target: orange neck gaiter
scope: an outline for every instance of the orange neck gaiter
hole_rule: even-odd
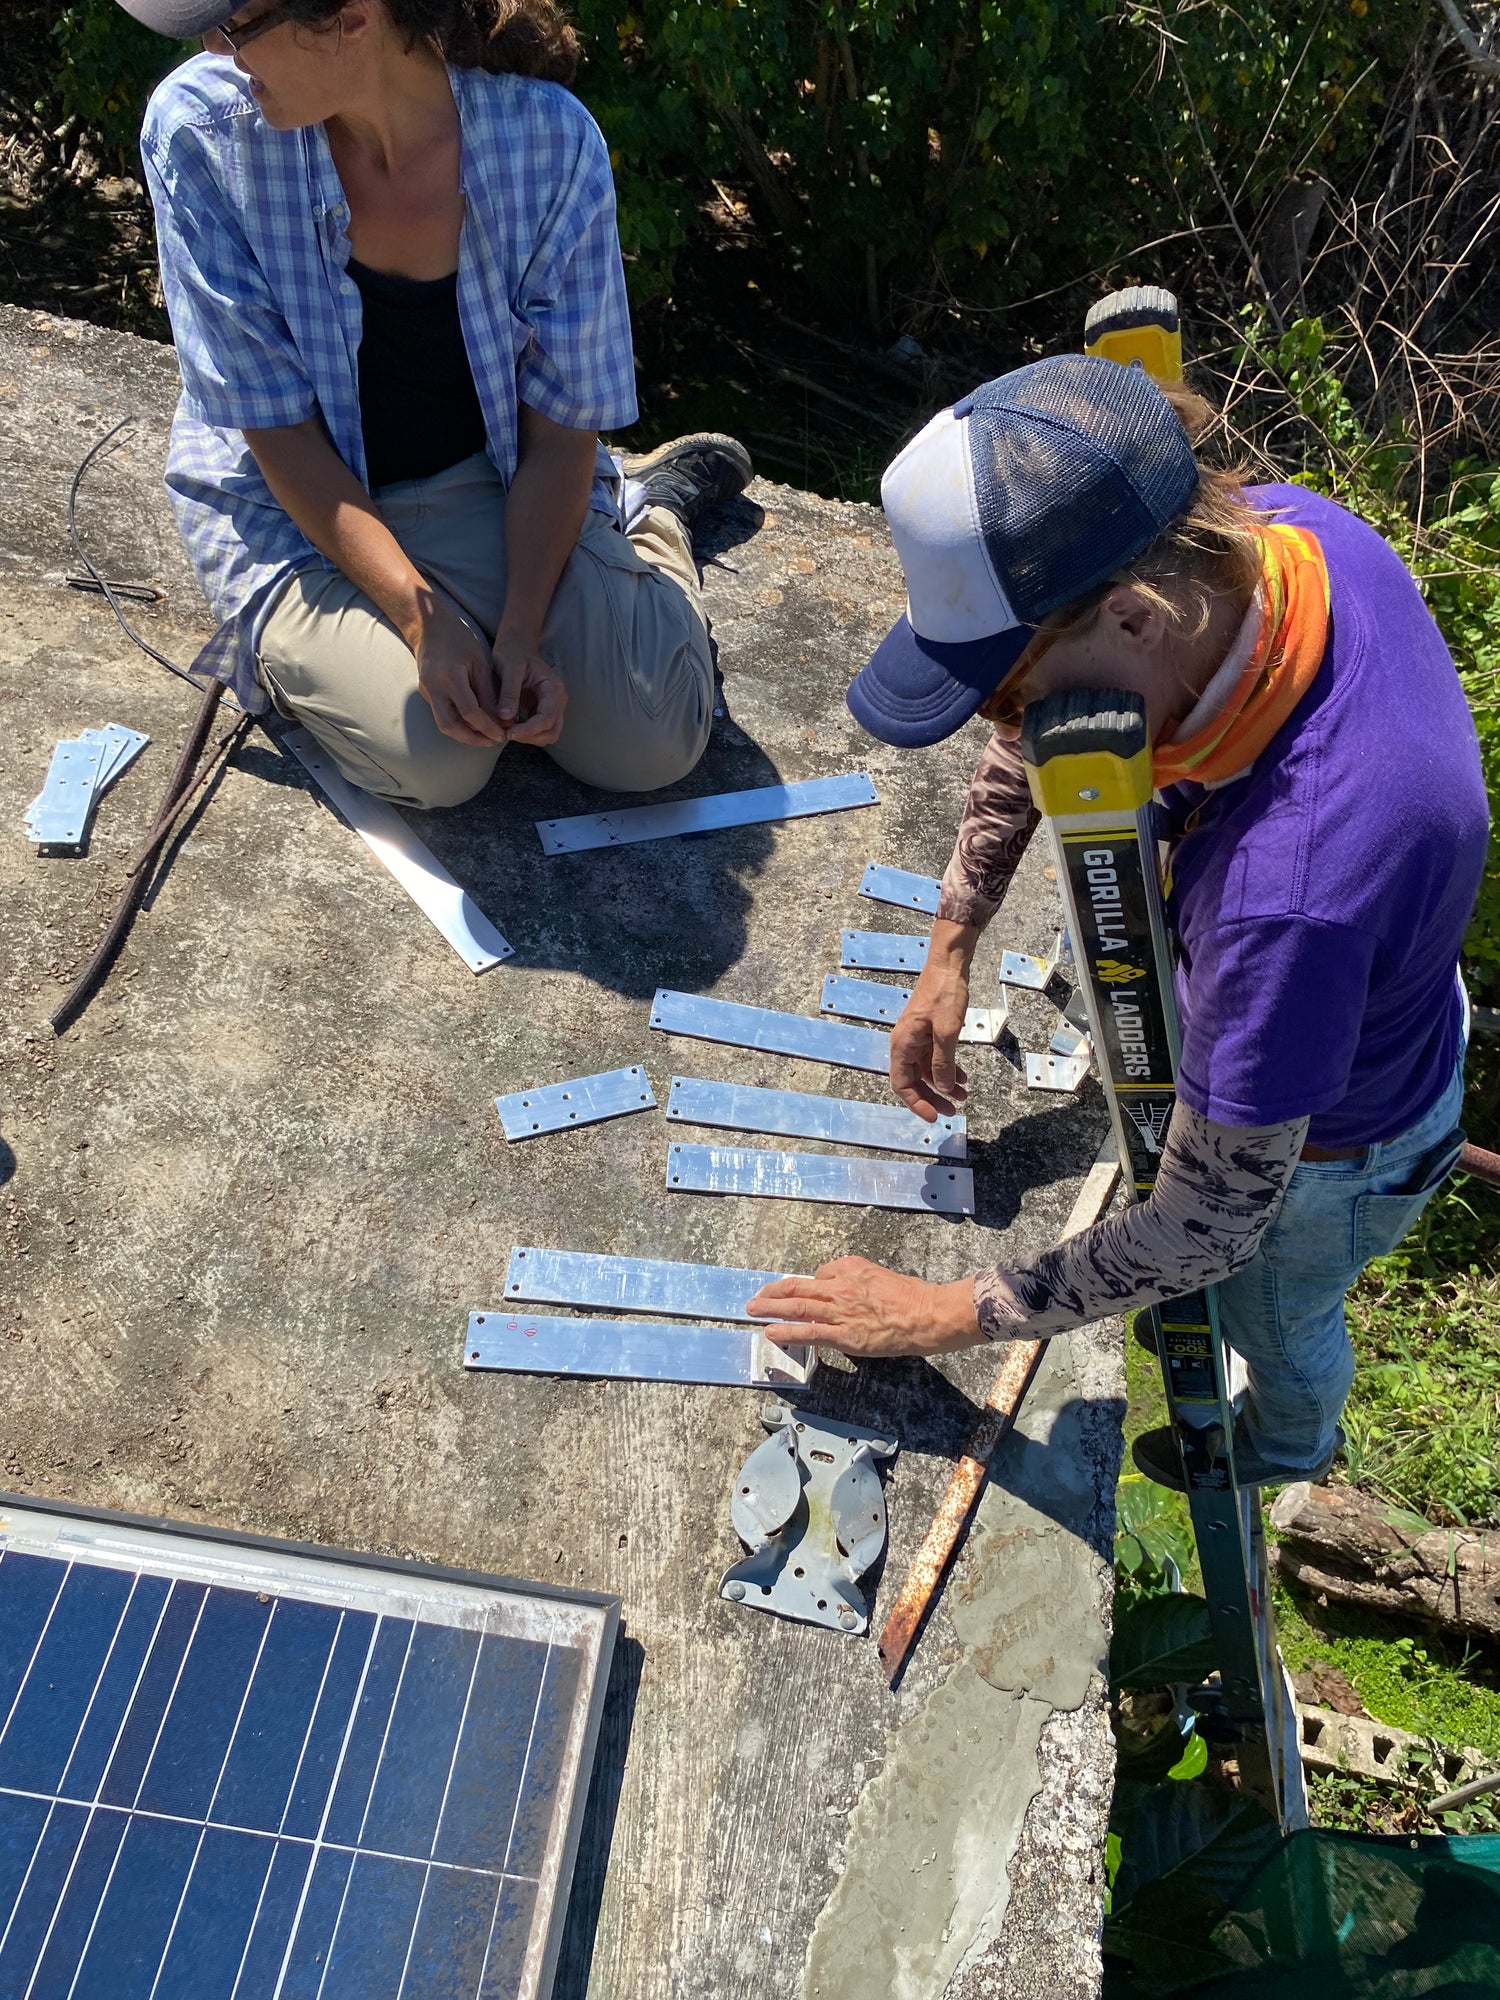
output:
[[[1177,742],[1169,735],[1153,748],[1153,776],[1157,789],[1181,782],[1218,783],[1247,769],[1264,751],[1313,682],[1326,649],[1330,608],[1327,564],[1316,537],[1306,530],[1276,522],[1265,530],[1263,573],[1264,615],[1259,639],[1225,707],[1190,737]]]

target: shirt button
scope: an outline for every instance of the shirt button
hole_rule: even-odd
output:
[[[347,219],[349,211],[346,204],[338,203],[332,211],[336,219],[340,221]]]
[[[341,283],[340,289],[343,294],[352,294],[356,289],[354,283],[346,278]]]

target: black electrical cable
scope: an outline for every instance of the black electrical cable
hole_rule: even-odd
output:
[[[93,584],[105,598],[126,634],[151,659],[179,678],[201,691],[203,683],[151,645],[133,626],[122,608],[117,592],[119,586],[103,576],[90,559],[81,541],[76,522],[77,499],[84,478],[94,461],[134,419],[128,417],[123,419],[93,445],[76,470],[69,491],[67,506],[67,525],[69,536],[78,559]]]

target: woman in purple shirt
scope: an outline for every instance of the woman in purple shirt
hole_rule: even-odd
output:
[[[1170,904],[1183,1039],[1176,1106],[1152,1197],[1029,1261],[934,1286],[853,1258],[768,1286],[754,1303],[784,1341],[811,1337],[855,1354],[913,1354],[1062,1333],[1103,1316],[1217,1285],[1224,1336],[1249,1365],[1235,1442],[1236,1475],[1245,1486],[1324,1475],[1341,1441],[1338,1419],[1354,1375],[1343,1298],[1366,1262],[1394,1248],[1457,1159],[1467,1012],[1456,964],[1486,855],[1488,810],[1474,725],[1448,651],[1408,571],[1375,531],[1330,501],[1295,486],[1248,487],[1199,465],[1189,440],[1210,414],[1198,399],[1101,357],[1059,356],[999,379],[935,419],[887,471],[882,494],[908,584],[909,610],[850,689],[850,709],[875,737],[910,748],[934,743],[980,713],[993,723],[947,871],[924,970],[892,1037],[892,1086],[919,1116],[951,1111],[964,1092],[955,1054],[973,953],[1036,824],[1016,739],[1027,703],[1068,688],[1124,688],[1144,697],[1171,871]],[[1171,1432],[1137,1440],[1140,1468],[1169,1485],[1183,1480]]]

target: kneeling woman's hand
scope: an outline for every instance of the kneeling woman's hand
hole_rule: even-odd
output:
[[[748,1302],[753,1315],[782,1316],[764,1329],[769,1339],[782,1346],[814,1341],[851,1355],[873,1358],[908,1356],[956,1350],[985,1344],[975,1310],[972,1279],[941,1286],[900,1274],[858,1257],[847,1257],[822,1265],[813,1277],[786,1277],[768,1284]]]

